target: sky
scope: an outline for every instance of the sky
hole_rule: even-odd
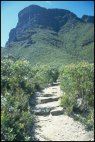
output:
[[[6,42],[7,42],[9,37],[9,33],[11,29],[16,27],[18,20],[18,13],[24,8],[30,5],[34,4],[47,8],[59,8],[68,10],[74,13],[79,17],[82,17],[84,15],[92,15],[93,17],[94,13],[94,2],[92,1],[1,1],[1,46],[4,47]]]

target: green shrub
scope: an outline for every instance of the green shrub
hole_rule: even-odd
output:
[[[37,66],[33,69],[34,75],[35,73],[33,80],[34,78],[34,82],[36,86],[34,87],[36,88],[40,89],[39,90],[45,87],[50,83],[51,85],[54,81],[55,83],[58,78],[59,74],[58,68],[57,67],[53,67],[45,65],[41,65],[43,66]]]
[[[64,94],[64,95],[61,99],[61,103],[60,104],[64,109],[66,113],[70,115],[71,114],[73,113],[73,108],[76,103],[76,99],[75,96],[71,95],[73,94],[66,95],[68,94]]]
[[[32,140],[31,133],[33,132],[31,132],[34,122],[34,115],[30,113],[29,98],[32,93],[33,95],[34,89],[34,85],[32,82],[33,76],[31,71],[31,67],[27,61],[25,61],[19,60],[14,62],[9,59],[4,59],[3,61],[2,59],[1,72],[1,84],[2,90],[1,109],[1,139],[5,141],[23,141]]]
[[[81,62],[78,64],[71,64],[64,67],[63,70],[61,69],[60,79],[61,81],[61,87],[65,93],[62,98],[61,100],[61,104],[67,113],[81,113],[82,115],[87,114],[84,116],[88,117],[88,113],[90,116],[90,110],[93,109],[94,105],[94,69],[93,64],[90,64],[86,62]],[[90,123],[90,118],[89,121]],[[88,120],[88,118],[86,119]],[[86,122],[88,123],[88,121]]]
[[[18,95],[18,92],[14,93],[14,95],[13,95],[9,93],[8,93],[4,95],[6,99],[6,100],[5,104],[3,101],[2,103],[1,120],[1,128],[2,136],[2,140],[14,141],[18,140],[16,141],[22,140],[24,141],[26,136],[31,136],[29,131],[30,127],[32,130],[33,124],[33,115],[31,115],[29,106],[28,101],[28,95],[27,97],[21,89]]]

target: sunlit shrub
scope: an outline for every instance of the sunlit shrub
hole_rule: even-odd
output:
[[[86,62],[81,62],[78,64],[71,64],[64,67],[62,72],[62,68],[61,70],[60,79],[61,81],[61,87],[65,93],[62,98],[61,100],[61,104],[67,113],[74,113],[72,112],[86,114],[86,117],[88,117],[88,113],[90,116],[90,111],[94,106],[94,69],[93,64],[90,64]],[[89,121],[90,123],[90,118]],[[88,120],[88,118],[86,119]],[[87,122],[88,125],[88,121]]]

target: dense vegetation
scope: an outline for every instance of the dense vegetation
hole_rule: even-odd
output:
[[[5,59],[1,61],[1,73],[2,77],[1,80],[1,89],[2,87],[1,94],[1,134],[1,139],[5,141],[17,141],[21,140],[24,141],[31,140],[31,130],[33,126],[34,117],[30,112],[31,107],[30,109],[29,103],[28,101],[33,92],[33,86],[30,81],[32,78],[33,77],[31,71],[30,72],[30,67],[27,61],[16,61],[16,62],[10,59]]]
[[[94,83],[94,69],[93,64],[90,64],[86,62],[79,62],[81,63],[74,65],[76,64],[71,64],[64,67],[61,71],[60,80],[61,78],[61,87],[64,91],[64,94],[61,100],[61,105],[64,109],[66,113],[70,115],[75,113],[80,115],[75,119],[80,119],[80,121],[84,123],[88,129],[93,128],[94,122],[94,117],[93,119],[94,111],[94,87],[93,89]]]
[[[47,83],[51,83],[57,80],[58,76],[58,71],[56,67],[46,66],[46,65],[38,67],[39,66],[35,66],[35,68],[32,68],[32,67],[28,61],[24,60],[15,60],[15,58],[10,59],[6,58],[1,60],[1,89],[2,87],[1,94],[1,139],[7,141],[20,141],[18,140],[25,141],[32,140],[32,130],[35,119],[34,115],[31,110],[32,110],[31,105],[30,107],[29,101],[30,97],[35,93],[33,92],[40,90],[46,86],[49,84]]]

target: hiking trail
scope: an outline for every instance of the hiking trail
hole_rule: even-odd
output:
[[[92,131],[86,131],[85,128],[80,122],[76,121],[72,118],[64,114],[64,110],[61,106],[60,108],[60,98],[62,94],[62,92],[60,88],[60,84],[58,83],[56,83],[52,86],[50,86],[46,88],[41,92],[36,92],[35,96],[36,100],[36,105],[33,109],[34,114],[35,112],[36,117],[35,130],[35,134],[36,140],[41,141],[94,141],[94,132]]]

